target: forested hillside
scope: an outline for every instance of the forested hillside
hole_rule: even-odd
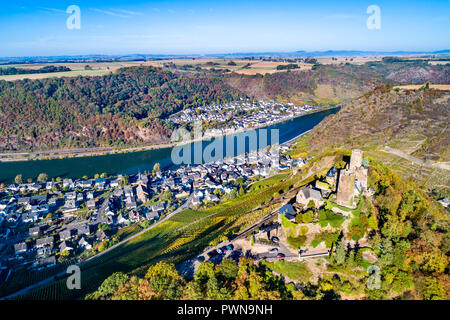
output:
[[[160,119],[183,108],[199,106],[206,104],[233,100],[240,96],[238,92],[212,76],[178,75],[165,70],[148,67],[124,68],[113,74],[99,77],[56,78],[38,80],[25,80],[13,82],[0,81],[0,150],[44,149],[48,148],[102,146],[139,143],[159,143],[167,140],[171,129]]]

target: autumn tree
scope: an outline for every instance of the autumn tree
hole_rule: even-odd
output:
[[[37,178],[37,180],[39,183],[43,183],[47,182],[48,178],[48,175],[45,173],[40,173]]]

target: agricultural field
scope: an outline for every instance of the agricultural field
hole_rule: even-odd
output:
[[[380,57],[334,57],[334,60],[333,57],[318,57],[317,59],[319,63],[324,64],[334,64],[349,63],[359,65],[366,64],[364,63],[371,62],[380,61],[383,59]]]

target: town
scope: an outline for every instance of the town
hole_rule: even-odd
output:
[[[256,102],[249,99],[245,100],[241,100],[233,103],[202,106],[195,109],[188,108],[173,115],[168,120],[174,123],[179,124],[189,123],[199,121],[209,123],[211,127],[206,134],[208,136],[217,136],[227,134],[231,134],[248,129],[253,129],[267,126],[294,118],[298,117],[311,111],[321,109],[321,106],[299,105],[295,105],[290,102],[285,104],[271,100],[266,102],[262,100]]]
[[[175,170],[163,170],[156,163],[152,172],[133,175],[109,176],[96,174],[93,179],[52,179],[52,181],[5,185],[0,193],[0,260],[1,280],[6,282],[16,270],[40,270],[71,261],[80,262],[101,252],[124,239],[127,228],[140,227],[132,230],[143,230],[155,223],[189,206],[194,208],[211,205],[237,196],[246,184],[271,175],[280,170],[304,166],[306,159],[291,159],[288,155],[280,154],[275,161],[269,150],[263,150],[257,153],[246,154],[220,161],[193,166],[182,166]],[[286,145],[279,148],[286,151]]]

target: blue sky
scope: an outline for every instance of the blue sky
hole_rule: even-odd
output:
[[[192,54],[246,52],[313,50],[367,50],[390,51],[398,50],[427,51],[450,49],[450,1],[381,1],[377,0],[365,1],[288,1],[278,0],[238,1],[230,0],[188,1],[96,0],[91,1],[61,0],[32,1],[16,0],[2,3],[0,14],[0,56],[74,55],[79,54],[127,54],[134,53],[157,54]],[[66,26],[67,15],[66,8],[70,5],[78,5],[81,10],[81,30],[69,30]],[[369,16],[366,12],[367,7],[374,4],[381,8],[381,30],[369,30],[366,26],[366,21]]]

